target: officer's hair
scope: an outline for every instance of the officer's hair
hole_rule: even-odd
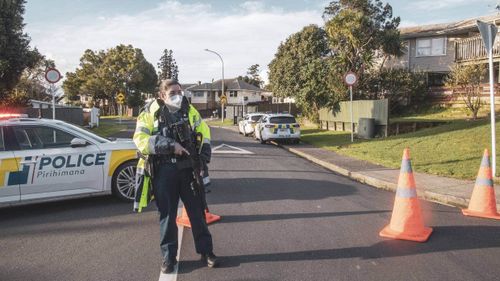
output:
[[[179,82],[177,80],[173,79],[165,79],[161,81],[159,89],[160,93],[164,93],[168,87],[176,85],[181,86]]]

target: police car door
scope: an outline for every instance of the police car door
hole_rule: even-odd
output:
[[[21,201],[25,200],[64,196],[98,192],[103,191],[103,167],[105,160],[105,153],[101,153],[97,145],[87,142],[86,146],[76,147],[71,147],[71,141],[78,137],[49,125],[18,125],[12,128],[20,149],[14,152],[15,156],[21,159],[30,166],[29,173],[26,183],[20,185]]]
[[[5,203],[12,202],[16,202],[20,200],[20,195],[19,184],[18,180],[20,175],[24,172],[23,170],[19,171],[19,166],[13,152],[9,150],[8,142],[10,141],[5,139],[5,135],[1,126],[0,129],[0,204]]]

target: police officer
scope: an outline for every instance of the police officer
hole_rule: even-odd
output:
[[[201,260],[209,267],[214,267],[218,264],[217,259],[213,252],[213,242],[204,217],[204,208],[200,192],[195,192],[192,187],[193,177],[193,170],[191,165],[185,165],[189,152],[180,143],[179,136],[173,130],[172,124],[182,124],[187,121],[190,128],[203,137],[201,151],[201,155],[210,155],[210,133],[209,128],[195,108],[182,96],[181,87],[177,81],[168,79],[161,82],[159,98],[147,104],[138,117],[136,129],[133,139],[140,153],[154,158],[154,162],[152,174],[153,193],[160,216],[160,245],[163,262],[160,270],[164,273],[172,272],[177,262],[176,258],[178,247],[178,232],[176,221],[179,198],[183,201],[191,223],[196,252],[201,254]],[[140,159],[138,166],[138,172],[142,171],[144,167],[144,159]]]

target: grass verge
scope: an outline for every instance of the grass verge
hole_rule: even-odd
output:
[[[302,129],[302,140],[307,143],[337,152],[341,154],[383,165],[392,168],[399,168],[403,149],[408,146],[411,150],[412,162],[415,171],[463,179],[474,179],[477,173],[484,148],[490,148],[490,128],[488,120],[467,121],[463,120],[457,120],[447,124],[402,135],[388,137],[384,139],[364,140],[357,140],[351,145],[349,132],[338,132],[307,128]],[[496,130],[500,131],[500,124],[497,123]],[[499,143],[497,140],[497,148]]]
[[[109,137],[127,128],[127,124],[123,124],[109,123],[101,122],[98,127],[90,129],[89,130],[94,133],[102,137]]]

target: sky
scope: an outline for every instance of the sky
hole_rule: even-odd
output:
[[[227,0],[214,1],[184,0],[28,0],[26,5],[25,20],[26,25],[25,30],[31,38],[31,46],[35,47],[48,58],[55,60],[56,66],[64,76],[66,72],[73,71],[78,67],[80,57],[86,49],[99,50],[111,48],[119,44],[129,44],[142,49],[146,59],[156,67],[158,61],[164,49],[172,49],[179,68],[179,80],[183,83],[207,82],[221,78],[221,62],[217,56],[203,50],[208,48],[217,52],[224,58],[225,78],[232,78],[246,74],[248,67],[254,64],[261,65],[261,76],[267,81],[267,66],[273,58],[279,44],[289,36],[309,24],[323,25],[322,13],[329,0],[273,0],[251,1]],[[496,13],[495,7],[500,1],[488,0],[390,0],[394,15],[401,17],[401,26],[408,26],[447,22]]]

